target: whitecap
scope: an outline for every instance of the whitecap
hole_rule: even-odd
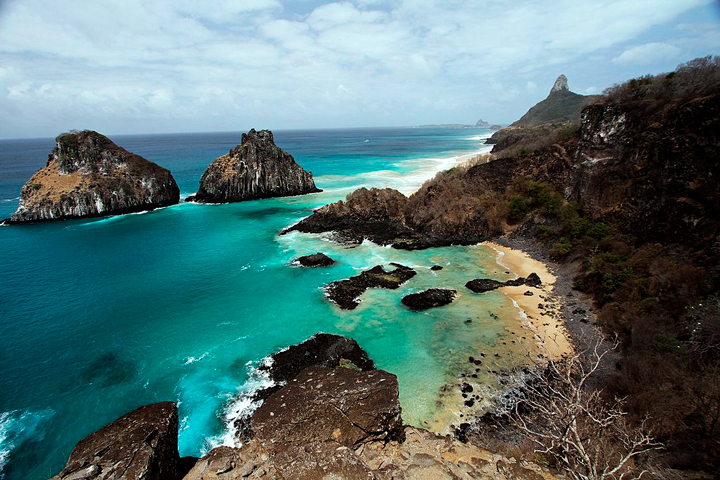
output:
[[[272,366],[273,358],[269,356],[262,359],[256,366],[255,362],[249,362],[245,365],[248,370],[248,380],[240,387],[235,395],[229,397],[225,408],[221,416],[221,420],[225,426],[225,431],[214,437],[207,439],[203,454],[215,447],[222,446],[239,447],[243,444],[239,440],[239,432],[235,422],[241,419],[248,419],[263,402],[254,400],[255,393],[260,390],[272,387],[276,384],[270,377],[269,371],[265,368],[260,370],[260,366],[267,367]]]
[[[37,440],[42,440],[45,436],[40,427],[49,420],[55,413],[52,409],[48,408],[40,411],[25,411],[17,410],[0,413],[0,475],[9,460],[13,450],[30,438]]]
[[[186,357],[185,361],[182,365],[188,365],[199,361],[205,358],[205,357],[211,352],[207,351],[198,357],[194,357],[192,356]]]

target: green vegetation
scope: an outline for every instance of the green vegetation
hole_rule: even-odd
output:
[[[29,186],[31,189],[36,190],[40,189],[42,185],[38,183],[31,183]]]

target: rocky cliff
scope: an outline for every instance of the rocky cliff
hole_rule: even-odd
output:
[[[252,415],[249,436],[240,448],[225,446],[215,448],[199,459],[177,458],[178,417],[175,405],[169,402],[142,407],[83,439],[74,450],[65,468],[54,480],[83,480],[118,478],[130,480],[198,480],[283,479],[312,480],[321,479],[476,478],[542,480],[556,478],[539,466],[493,454],[480,448],[422,430],[402,425],[397,377],[387,372],[375,369],[364,351],[352,340],[332,335],[318,334],[307,341],[271,356],[286,375],[286,384],[272,393]]]
[[[19,207],[9,220],[10,223],[30,222],[110,215],[135,212],[176,204],[179,200],[179,189],[170,171],[155,164],[118,146],[105,136],[93,131],[63,133],[56,138],[56,146],[50,154],[46,166],[37,171],[22,188]]]
[[[225,203],[256,199],[297,195],[322,191],[316,187],[311,173],[306,171],[297,164],[292,156],[275,145],[272,132],[268,130],[256,131],[252,129],[246,134],[242,134],[241,144],[237,146],[228,153],[214,160],[203,174],[198,192],[186,200],[191,201],[213,203]]]
[[[640,242],[661,238],[664,242],[712,245],[720,231],[720,211],[716,208],[720,195],[720,186],[716,172],[720,166],[720,150],[716,135],[720,128],[720,91],[684,101],[653,103],[598,102],[585,108],[581,116],[581,126],[567,141],[559,141],[528,155],[500,159],[459,171],[441,173],[407,199],[397,191],[382,191],[382,198],[394,201],[378,201],[380,193],[360,190],[348,196],[348,200],[323,207],[292,228],[304,232],[340,231],[350,238],[365,238],[403,248],[408,248],[408,239],[412,239],[411,249],[437,245],[475,243],[503,233],[505,227],[501,221],[504,197],[515,178],[548,183],[568,201],[577,201],[590,219],[616,225],[623,231],[631,231]]]

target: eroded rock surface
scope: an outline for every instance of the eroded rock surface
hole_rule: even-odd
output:
[[[93,131],[61,133],[56,139],[56,145],[49,155],[46,166],[37,171],[21,189],[21,198],[18,208],[9,219],[9,223],[19,223],[91,217],[137,212],[175,204],[179,201],[179,189],[170,171],[118,146],[105,136]]]
[[[359,297],[369,288],[375,288],[396,289],[416,275],[415,271],[409,267],[394,263],[390,264],[396,268],[388,272],[380,265],[376,266],[369,270],[365,271],[358,275],[347,279],[334,282],[326,286],[326,295],[329,299],[337,304],[340,308],[350,310],[355,309],[360,303]]]
[[[378,370],[364,372],[348,368],[330,368],[322,366],[313,366],[304,370],[282,389],[270,396],[254,414],[251,427],[255,438],[268,450],[276,454],[283,452],[291,445],[303,446],[317,442],[333,441],[345,446],[354,448],[364,443],[375,441],[387,441],[399,438],[402,428],[401,410],[399,406],[397,377],[387,372]]]
[[[279,390],[305,369],[312,366],[341,367],[355,368],[362,371],[368,371],[376,369],[374,363],[363,349],[352,339],[337,335],[322,333],[318,333],[299,344],[295,345],[269,356],[257,369],[272,382],[272,386],[260,389],[250,394],[248,399],[252,404],[259,405],[275,392]],[[245,415],[235,419],[234,426],[241,440],[247,441],[253,436],[250,427],[251,415]]]
[[[427,290],[407,295],[402,300],[403,304],[412,310],[417,311],[423,311],[432,308],[443,306],[452,303],[457,294],[456,290],[432,288]]]
[[[312,175],[297,164],[292,156],[275,145],[272,132],[268,130],[257,131],[252,129],[246,134],[242,134],[241,143],[228,153],[214,160],[206,170],[201,178],[199,190],[194,196],[188,197],[187,201],[211,203],[225,203],[264,198],[288,196],[312,193],[321,191],[315,185]]]
[[[360,188],[347,196],[346,200],[326,205],[318,209],[310,216],[282,232],[298,231],[308,233],[334,232],[340,241],[348,243],[360,243],[366,238],[378,244],[385,245],[403,240],[412,241],[420,237],[415,232],[405,224],[404,213],[407,202],[407,197],[395,189]]]
[[[53,480],[88,480],[92,479],[159,480],[175,479],[178,475],[178,414],[176,405],[171,402],[163,402],[140,407],[80,441],[72,452],[64,469]]]

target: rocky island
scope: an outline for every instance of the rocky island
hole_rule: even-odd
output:
[[[226,154],[214,160],[202,175],[198,192],[185,200],[206,203],[226,203],[265,198],[298,195],[322,191],[315,186],[312,175],[297,164],[292,156],[275,145],[271,130],[259,130],[252,129],[246,134],[242,134],[241,143]]]
[[[180,196],[179,189],[170,171],[155,164],[118,146],[106,137],[94,131],[87,131],[63,133],[56,138],[56,145],[49,155],[46,166],[37,171],[21,189],[21,198],[18,208],[7,222],[20,223],[103,216],[137,212],[177,204]]]

